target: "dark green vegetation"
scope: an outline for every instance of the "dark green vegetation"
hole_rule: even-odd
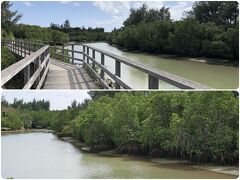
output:
[[[61,136],[72,136],[90,147],[92,152],[111,149],[115,148],[118,153],[123,153],[147,155],[151,157],[172,157],[190,160],[193,162],[209,162],[225,164],[238,164],[238,129],[239,125],[238,108],[238,94],[231,92],[90,92],[91,99],[79,104],[75,100],[67,110],[59,111],[48,111],[49,103],[41,101],[40,105],[36,107],[33,102],[28,105],[19,100],[11,105],[2,99],[2,126],[18,129],[24,126],[27,127],[34,127],[49,128],[54,130]]]
[[[22,16],[22,14],[20,14],[16,11],[9,10],[12,5],[13,4],[8,1],[4,1],[1,5],[1,22],[2,38],[12,39],[16,38],[21,39],[35,40],[39,40],[51,42],[51,41],[56,42],[63,42],[65,43],[69,41],[69,39],[68,34],[55,30],[51,30],[51,28],[43,28],[39,26],[34,26],[21,24],[17,24],[17,23],[20,19]]]
[[[45,28],[38,26],[33,25],[29,25],[19,24],[13,31],[14,37],[18,39],[37,40],[39,40],[49,42],[59,42],[66,43],[69,41],[69,37],[68,34],[56,30],[52,30],[49,28]]]
[[[70,23],[68,19],[61,25],[51,23],[50,27],[52,30],[56,30],[61,31],[70,35],[69,36],[70,41],[84,42],[101,41],[105,41],[106,39],[107,33],[104,32],[104,28],[95,28],[87,27],[89,28],[81,27],[72,27],[71,28]]]
[[[10,66],[15,63],[21,59],[23,58],[19,56],[12,52],[6,47],[2,45],[1,48],[1,70],[2,70]],[[4,88],[16,89],[23,88],[23,73],[19,73],[15,76],[8,82],[4,85]]]
[[[139,50],[147,52],[172,54],[185,56],[218,58],[235,60],[238,64],[239,54],[239,24],[238,19],[239,15],[238,8],[238,2],[228,1],[202,1],[200,2],[195,2],[191,11],[187,12],[184,18],[179,21],[172,21],[170,18],[170,13],[168,8],[164,8],[157,10],[149,9],[144,5],[138,9],[132,9],[129,16],[124,23],[124,27],[117,29],[110,33],[108,39],[110,43],[116,44],[128,50]]]
[[[68,43],[70,39],[70,41],[86,42],[87,41],[101,41],[106,40],[106,33],[104,33],[104,28],[90,28],[92,27],[87,28],[81,27],[83,28],[75,27],[77,28],[70,27],[70,23],[68,19],[61,25],[51,23],[50,27],[46,28],[34,25],[17,24],[17,23],[23,15],[15,11],[11,11],[10,8],[13,4],[7,1],[2,2],[2,38],[12,39],[16,38],[20,39],[35,40],[39,40],[47,42],[56,43]]]
[[[16,61],[17,63],[18,56],[14,53],[13,53],[6,47],[2,46],[1,51],[1,70],[2,70],[11,65],[15,63]]]
[[[2,3],[2,37],[7,38],[14,38],[41,40],[51,42],[65,42],[72,41],[84,42],[97,41],[107,41],[112,44],[115,44],[127,50],[138,50],[146,52],[196,57],[204,57],[221,59],[226,59],[231,60],[234,64],[238,64],[239,54],[239,21],[238,2],[230,1],[203,1],[195,2],[191,11],[187,12],[182,20],[178,21],[173,21],[170,15],[169,8],[164,7],[158,10],[148,9],[144,3],[140,9],[131,9],[129,17],[123,22],[124,26],[119,29],[115,29],[110,33],[105,33],[103,28],[97,28],[71,27],[68,19],[61,25],[51,23],[50,27],[46,28],[21,24],[16,23],[23,16],[16,11],[10,11],[11,3],[6,1]]]

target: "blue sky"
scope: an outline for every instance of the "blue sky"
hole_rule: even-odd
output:
[[[106,31],[111,31],[114,27],[118,28],[122,26],[123,21],[128,17],[130,8],[138,8],[145,2],[143,1],[12,1],[13,5],[10,9],[17,10],[24,15],[23,16],[19,23],[35,25],[39,25],[44,27],[48,27],[51,22],[62,24],[66,19],[70,20],[71,27],[79,27],[83,26],[88,27],[104,27]],[[148,7],[158,9],[163,6],[170,7],[171,17],[172,19],[177,20],[181,19],[183,12],[191,9],[193,2],[191,1],[187,1],[183,2],[179,1],[145,1]]]
[[[15,98],[19,99],[23,99],[26,102],[32,101],[34,98],[38,100],[43,100],[41,99],[49,100],[51,105],[50,108],[52,110],[60,110],[65,109],[70,105],[73,100],[75,100],[78,102],[83,102],[83,100],[90,97],[87,92],[89,92],[85,90],[77,91],[34,91],[24,91],[21,90],[17,91],[3,91],[2,94],[7,101],[12,103],[14,99]]]

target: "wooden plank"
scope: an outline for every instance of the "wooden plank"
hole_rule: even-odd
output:
[[[62,46],[62,60],[64,63],[64,43]]]
[[[74,44],[72,44],[72,52],[71,50],[72,54],[72,64],[74,64]]]
[[[150,74],[148,77],[148,88],[151,89],[158,89],[159,87],[159,79],[151,76]]]
[[[119,61],[115,60],[115,75],[119,77],[120,79],[121,75],[121,63]],[[116,89],[120,89],[120,84],[116,83]]]
[[[82,67],[83,66],[76,66],[71,64],[56,60],[51,58],[49,69],[49,72],[45,83],[43,87],[45,89],[98,89],[93,80],[88,74]]]
[[[104,66],[105,62],[104,58],[104,54],[102,52],[101,57],[101,65]],[[104,72],[102,68],[101,68],[100,72],[100,76],[103,80],[104,78]]]
[[[92,50],[92,58],[95,59],[95,50]],[[92,62],[92,69],[95,70],[95,64],[96,63]]]
[[[47,55],[47,56],[39,67],[31,77],[27,83],[23,88],[24,89],[30,89],[34,83],[40,75],[40,74],[42,70],[45,66],[47,62],[47,61],[50,57],[50,54]]]
[[[19,61],[7,68],[2,71],[1,72],[1,86],[2,86],[18,73],[22,70],[32,62],[50,46],[47,45],[37,51],[26,57]]]
[[[50,58],[47,63],[47,66],[41,79],[39,83],[36,88],[36,89],[40,89],[43,85],[47,77],[48,71],[49,73],[50,60]]]
[[[25,83],[26,85],[29,80],[31,75],[30,74],[30,64],[26,66],[23,70],[24,77],[22,78],[24,78],[24,82],[23,82],[25,86]]]
[[[87,47],[87,54],[89,57],[89,47]],[[87,58],[87,64],[89,64],[89,58]]]

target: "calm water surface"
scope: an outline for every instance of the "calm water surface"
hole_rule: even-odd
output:
[[[1,137],[2,154],[1,167],[1,174],[4,179],[9,177],[25,179],[26,178],[217,178],[236,178],[233,176],[191,168],[190,166],[177,164],[164,164],[160,165],[140,158],[132,157],[108,157],[95,154],[85,153],[76,148],[70,143],[59,140],[56,136],[51,133],[45,133],[37,132],[39,133],[6,134]]]
[[[142,63],[151,67],[163,70],[180,76],[211,87],[218,89],[236,89],[238,86],[239,77],[238,68],[229,66],[217,65],[212,65],[194,61],[160,57],[160,56],[143,53],[139,53],[127,52],[120,50],[106,43],[88,43],[93,47],[95,47],[128,59],[137,62]],[[146,74],[127,66],[123,65],[122,66],[121,78],[131,87],[135,89],[145,89],[148,87],[147,76]],[[115,64],[114,60],[110,58],[106,58],[105,63],[108,68],[113,74],[115,69]],[[177,88],[170,85],[160,81],[159,89],[175,89]],[[99,63],[100,61],[100,54],[96,52],[96,58]],[[76,45],[75,50],[82,50],[82,47]],[[76,57],[83,58],[79,55],[75,54]],[[92,53],[90,49],[90,56]]]

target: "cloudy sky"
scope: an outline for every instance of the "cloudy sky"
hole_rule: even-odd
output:
[[[24,102],[28,102],[33,100],[34,98],[37,100],[43,100],[41,99],[49,100],[50,102],[50,109],[53,110],[60,110],[65,109],[70,105],[73,100],[75,100],[78,102],[83,102],[85,98],[90,98],[86,90],[76,91],[34,91],[24,91],[20,90],[18,91],[6,91],[2,92],[2,95],[7,101],[12,103],[14,99],[15,98],[24,100]]]
[[[17,10],[24,15],[23,16],[20,22],[26,24],[39,25],[44,27],[48,27],[51,22],[62,24],[66,19],[70,20],[71,27],[79,27],[83,26],[88,27],[104,27],[106,31],[111,31],[114,27],[118,28],[122,26],[123,21],[128,17],[130,8],[139,8],[145,2],[143,1],[12,1],[13,5],[10,9]],[[172,19],[177,20],[181,19],[183,12],[191,9],[193,2],[189,1],[181,2],[183,1],[145,1],[148,7],[151,8],[158,9],[164,6],[170,8],[171,16]]]

